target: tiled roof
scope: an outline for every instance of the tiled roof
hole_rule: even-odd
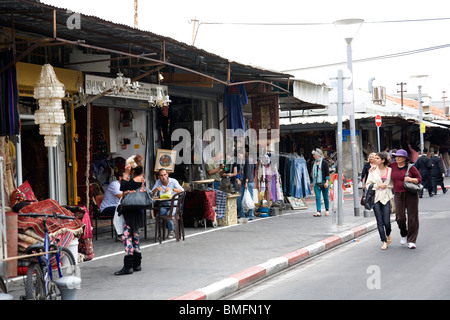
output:
[[[419,104],[417,100],[414,100],[403,98],[403,105],[412,108],[419,110]],[[450,117],[446,117],[445,114],[444,110],[440,108],[432,106],[430,106],[431,113],[434,115],[444,118],[450,119]],[[393,96],[386,95],[386,99],[396,103],[401,104],[401,99]]]

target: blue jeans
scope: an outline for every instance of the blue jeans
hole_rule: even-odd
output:
[[[317,212],[320,212],[321,210],[321,193],[323,194],[325,209],[328,210],[329,210],[329,188],[321,189],[315,184],[314,186],[314,190],[316,202]]]
[[[161,207],[160,210],[160,214],[161,216],[168,215],[169,213],[170,207]],[[172,231],[174,231],[174,226],[173,221],[167,221],[167,227],[169,232]],[[176,212],[176,208],[174,208],[172,214],[172,216],[174,216]]]
[[[244,195],[245,187],[245,183],[241,183],[240,193],[240,197],[237,198],[237,214],[238,218],[243,218],[247,216],[248,218],[252,220],[254,218],[253,209],[249,210],[245,215],[245,213],[242,207],[242,200]],[[253,200],[253,194],[254,182],[248,182],[247,185],[251,197]]]
[[[380,237],[381,241],[386,242],[387,240],[386,236],[389,236],[391,233],[390,210],[390,202],[388,202],[384,205],[380,202],[379,201],[374,204],[374,208],[373,208],[377,223],[378,230]]]

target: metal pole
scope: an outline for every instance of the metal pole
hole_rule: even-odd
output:
[[[338,227],[343,225],[343,194],[342,186],[343,180],[342,176],[343,166],[342,155],[343,151],[342,140],[343,140],[342,133],[343,127],[342,123],[343,99],[343,71],[338,69],[338,108],[337,112],[338,116],[337,137],[337,143],[338,179],[337,192],[334,193],[338,200],[337,205],[338,203]]]
[[[378,152],[381,152],[380,143],[380,133],[379,131],[380,129],[377,125],[377,136],[378,148]]]
[[[48,147],[48,167],[49,173],[48,171],[49,191],[49,198],[55,200],[56,200],[55,193],[55,181],[54,174],[55,176],[54,156],[54,147]]]
[[[422,130],[423,113],[422,106],[422,98],[421,87],[423,87],[419,85],[418,88],[419,110],[419,119],[420,145],[420,150],[421,154],[423,154],[424,142],[424,136]]]
[[[356,132],[355,128],[356,126],[355,122],[354,109],[354,103],[353,82],[354,78],[352,68],[352,53],[351,46],[352,38],[346,38],[347,46],[347,66],[350,71],[352,75],[352,82],[350,83],[349,90],[352,90],[352,97],[350,113],[350,129],[351,147],[352,169],[353,187],[354,209],[354,216],[360,216],[359,190],[358,187],[358,166],[356,154]]]

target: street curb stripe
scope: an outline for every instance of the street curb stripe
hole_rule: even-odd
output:
[[[281,271],[332,248],[361,236],[377,228],[376,220],[370,222],[343,232],[333,236],[328,237],[305,247],[292,251],[277,258],[271,259],[262,264],[249,268],[234,274],[229,277],[202,288],[190,292],[184,295],[172,298],[171,300],[216,300],[226,296],[244,287],[254,283],[269,276]]]

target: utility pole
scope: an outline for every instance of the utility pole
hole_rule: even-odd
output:
[[[447,97],[445,96],[446,92],[446,91],[441,92],[443,93],[442,100],[443,98],[443,103],[444,115],[447,116],[449,115],[449,108],[447,108],[445,104],[445,100]]]
[[[195,41],[195,30],[196,24],[199,20],[198,21],[196,17],[189,22],[193,22],[192,40],[192,45],[194,45]]]
[[[403,93],[408,91],[404,90],[403,89],[405,84],[406,86],[406,83],[400,82],[402,83],[398,83],[396,84],[401,86],[401,88],[399,92],[397,89],[397,93],[401,93],[401,108],[403,111]]]

